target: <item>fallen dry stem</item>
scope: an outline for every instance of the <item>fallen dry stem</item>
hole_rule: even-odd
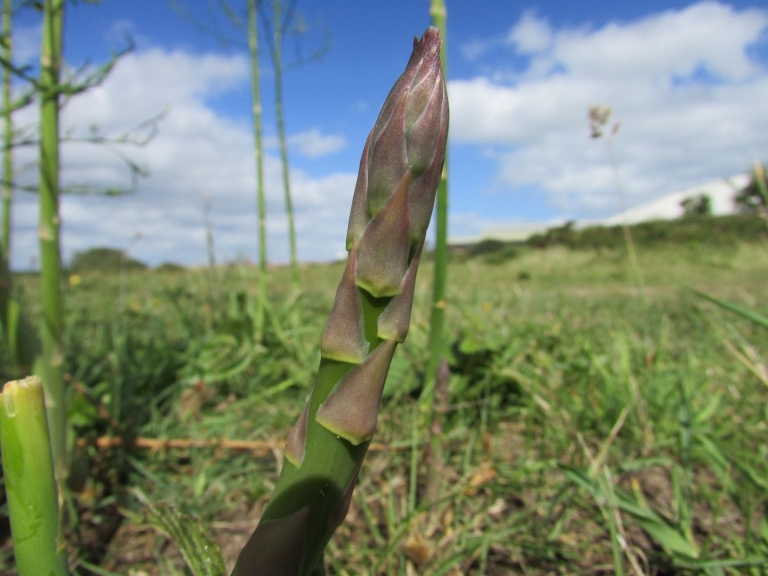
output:
[[[271,453],[276,450],[283,450],[285,446],[285,440],[251,441],[246,440],[216,439],[197,440],[185,438],[176,439],[138,438],[133,439],[128,442],[123,438],[117,437],[102,436],[93,440],[80,437],[77,441],[78,446],[83,447],[91,445],[103,450],[128,444],[134,447],[148,449],[155,451],[170,449],[205,448],[220,448],[232,450],[241,450],[264,454]],[[368,449],[373,452],[394,451],[406,451],[411,449],[411,445],[392,445],[372,443]]]

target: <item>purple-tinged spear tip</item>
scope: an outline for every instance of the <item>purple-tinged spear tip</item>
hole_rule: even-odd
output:
[[[362,234],[364,217],[374,217],[387,203],[401,181],[406,169],[411,171],[412,178],[409,188],[410,221],[409,238],[414,245],[420,243],[426,232],[443,166],[447,140],[449,115],[447,94],[439,56],[441,42],[437,28],[429,28],[415,44],[408,65],[388,95],[364,149],[358,181],[356,187],[346,247],[350,250]]]

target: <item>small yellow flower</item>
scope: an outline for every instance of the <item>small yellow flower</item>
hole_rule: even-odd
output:
[[[482,309],[484,312],[488,312],[491,310],[491,306],[490,303],[486,302],[485,302],[483,303],[482,304]]]
[[[137,301],[133,301],[130,306],[130,309],[135,312],[139,312],[141,309],[141,304]]]
[[[71,286],[75,286],[80,284],[82,281],[82,277],[78,274],[71,274],[69,278],[69,282]]]

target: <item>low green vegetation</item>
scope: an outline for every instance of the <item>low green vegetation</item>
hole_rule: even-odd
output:
[[[393,361],[377,428],[346,523],[336,532],[325,555],[329,574],[567,574],[587,572],[761,574],[768,572],[768,348],[765,330],[693,294],[687,286],[768,316],[768,243],[732,241],[723,245],[662,243],[638,251],[649,303],[650,340],[644,337],[645,319],[620,242],[616,249],[519,248],[514,258],[495,264],[482,256],[454,258],[447,310],[450,377],[443,417],[443,492],[435,505],[419,504],[428,476],[426,438],[412,428],[419,412],[418,396],[428,355],[432,268],[428,261],[419,274],[410,333]],[[79,283],[68,287],[65,376],[73,384],[70,416],[81,445],[76,454],[79,523],[66,527],[77,574],[128,573],[177,574],[184,560],[146,511],[145,502],[197,517],[221,546],[228,569],[255,527],[277,479],[285,435],[301,412],[319,362],[318,345],[344,264],[305,266],[303,293],[292,292],[289,268],[272,270],[264,337],[255,342],[257,268],[220,268],[222,289],[210,300],[207,269],[171,274],[138,270],[122,277],[83,272]],[[31,302],[36,301],[37,278],[17,277]],[[133,446],[106,446],[105,437],[139,438]],[[123,309],[115,309],[123,283]]]
[[[768,239],[768,226],[765,219],[757,214],[740,214],[715,217],[693,213],[677,220],[659,220],[640,223],[630,226],[631,233],[638,248],[649,247],[671,243],[677,244],[718,246],[728,243],[733,244],[739,242],[761,242]],[[545,233],[534,235],[526,244],[537,247],[560,245],[581,249],[619,248],[623,240],[622,226],[591,226],[580,229],[575,228],[574,223],[570,222],[562,226],[549,229]]]

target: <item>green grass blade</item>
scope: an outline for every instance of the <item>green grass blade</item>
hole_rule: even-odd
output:
[[[692,545],[674,528],[659,518],[654,521],[635,517],[635,519],[644,531],[662,546],[673,552],[681,555],[687,558],[697,558],[699,553],[697,549]]]
[[[615,494],[615,502],[619,509],[633,517],[645,532],[666,549],[690,559],[696,559],[699,555],[697,548],[689,542],[672,526],[661,517],[651,510],[636,505],[616,489]],[[586,489],[596,499],[604,497],[598,483],[579,470],[565,465],[560,465],[566,476],[580,486]]]
[[[160,503],[147,506],[146,515],[148,523],[165,534],[175,542],[193,576],[223,576],[227,574],[220,548],[208,535],[202,523],[198,520],[180,513],[172,506]]]
[[[768,329],[768,318],[765,317],[749,309],[732,303],[709,295],[694,289],[689,290],[699,297],[709,301],[722,308],[740,316],[763,328]]]

